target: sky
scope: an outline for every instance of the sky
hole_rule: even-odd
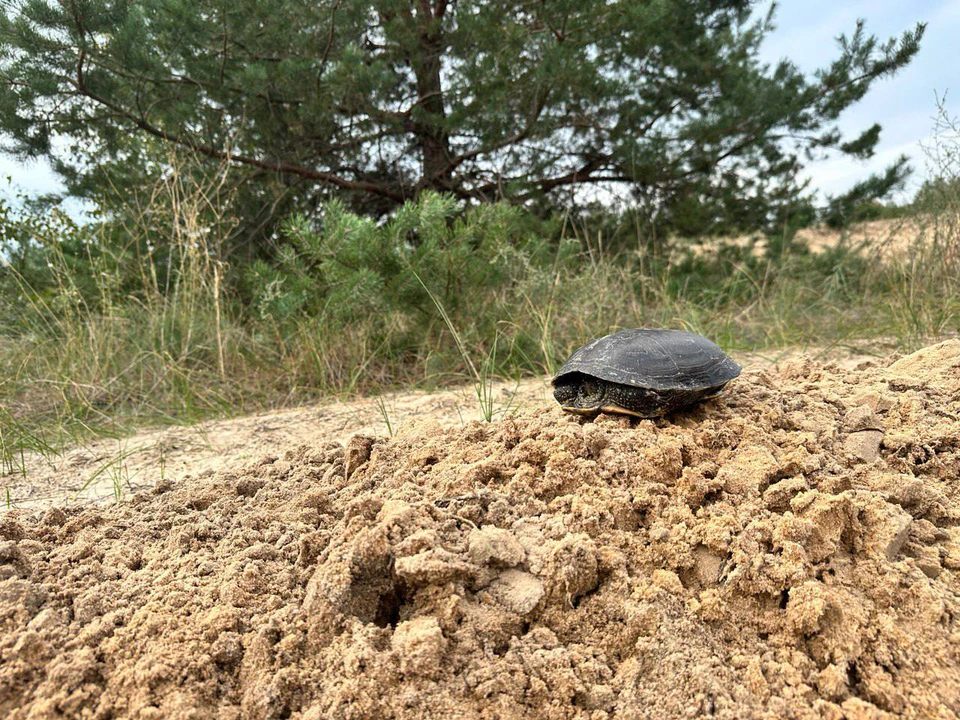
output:
[[[883,39],[898,35],[918,22],[929,23],[920,50],[911,64],[894,77],[877,82],[865,98],[842,115],[839,123],[847,138],[853,138],[877,121],[884,127],[875,157],[866,161],[857,161],[846,158],[831,158],[809,165],[805,172],[822,197],[838,194],[873,172],[881,171],[902,154],[909,155],[915,171],[906,191],[898,199],[908,199],[924,179],[928,163],[923,147],[931,143],[938,96],[945,96],[946,109],[951,116],[960,117],[960,64],[956,60],[960,41],[960,0],[864,0],[856,3],[839,0],[782,0],[775,16],[777,29],[767,37],[761,59],[772,64],[786,56],[807,73],[824,66],[838,55],[835,38],[841,33],[851,34],[858,18],[866,19],[866,31]],[[0,153],[0,178],[11,177],[18,188],[29,195],[59,191],[63,188],[45,162],[22,163]],[[0,183],[0,195],[10,197],[10,186],[5,180]],[[768,2],[758,7],[758,12],[764,12],[770,7]]]
[[[923,146],[931,145],[938,97],[944,97],[948,115],[960,118],[960,64],[957,59],[960,36],[960,0],[865,0],[861,2],[844,2],[840,0],[783,0],[774,18],[778,29],[767,38],[762,57],[772,63],[786,56],[808,73],[829,63],[837,54],[835,39],[841,32],[851,34],[859,17],[866,21],[865,30],[881,39],[899,35],[919,22],[928,23],[918,54],[909,65],[892,78],[877,81],[866,96],[841,116],[839,126],[849,138],[855,137],[876,121],[884,127],[875,156],[867,161],[856,161],[846,157],[829,159],[809,166],[806,172],[822,195],[839,194],[873,172],[881,171],[904,153],[909,157],[915,171],[902,200],[911,197],[926,175],[928,162]]]

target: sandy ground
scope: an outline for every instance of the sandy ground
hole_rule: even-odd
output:
[[[421,718],[673,719],[682,717],[835,719],[958,718],[960,708],[960,340],[950,340],[894,361],[833,363],[801,358],[750,368],[717,399],[655,421],[613,416],[577,418],[539,400],[543,386],[531,381],[509,402],[532,401],[493,423],[435,419],[439,395],[410,400],[421,415],[401,422],[393,438],[354,434],[345,444],[331,440],[351,423],[378,426],[370,406],[312,408],[305,419],[282,425],[278,413],[219,426],[245,429],[212,442],[239,458],[215,472],[194,461],[178,483],[166,477],[127,502],[7,512],[0,520],[0,718],[216,718],[220,719]],[[303,446],[284,452],[267,437],[301,422],[311,429]],[[262,440],[272,449],[267,457],[251,458]]]
[[[930,250],[936,243],[936,253],[945,259],[956,261],[958,250],[954,241],[960,228],[960,217],[947,213],[937,216],[924,216],[877,220],[859,223],[845,229],[841,232],[822,225],[803,228],[797,232],[794,240],[796,244],[805,246],[815,253],[822,253],[832,249],[842,242],[849,248],[874,258],[887,261],[896,261],[908,257],[910,251],[921,249]],[[765,251],[766,241],[760,234],[716,238],[699,242],[693,246],[695,252],[704,254],[715,253],[723,246],[752,247],[755,254],[759,256]],[[679,247],[685,249],[690,246],[684,241]]]
[[[447,427],[481,419],[481,408],[474,387],[467,385],[444,392],[409,392],[351,401],[335,401],[241,417],[144,431],[121,439],[101,439],[71,449],[61,455],[27,455],[22,469],[0,477],[0,481],[10,494],[6,508],[43,508],[55,505],[110,503],[130,497],[134,492],[152,487],[159,481],[176,481],[185,475],[214,470],[264,456],[278,456],[298,446],[346,440],[355,433],[388,436],[415,418],[434,417]],[[491,387],[493,416],[499,418],[523,408],[546,405],[551,395],[547,379],[534,378],[516,382],[497,382]]]
[[[129,498],[136,491],[148,489],[158,482],[222,468],[267,455],[278,456],[301,445],[346,440],[355,433],[388,436],[412,421],[432,417],[443,427],[458,427],[483,417],[475,387],[466,385],[446,391],[397,393],[351,401],[335,401],[243,417],[209,421],[188,427],[178,426],[148,430],[120,439],[102,439],[69,449],[61,455],[27,454],[21,467],[0,476],[0,515],[6,510],[109,503]],[[775,367],[780,363],[803,356],[849,366],[891,353],[893,344],[873,341],[856,346],[778,351],[737,355],[736,359],[749,368]],[[494,419],[506,417],[520,411],[550,408],[554,404],[548,377],[495,382],[489,391]]]

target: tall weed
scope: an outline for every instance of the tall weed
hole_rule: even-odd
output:
[[[912,242],[900,252],[889,253],[885,262],[873,264],[870,285],[881,288],[881,298],[872,302],[878,314],[886,320],[892,333],[904,349],[914,350],[934,338],[960,331],[960,122],[949,115],[942,98],[938,100],[932,141],[924,149],[927,159],[928,178],[917,194],[912,215],[916,228]]]
[[[242,398],[231,388],[233,379],[244,372],[250,344],[243,334],[225,290],[226,265],[219,245],[225,219],[217,215],[225,191],[223,172],[200,176],[173,156],[168,172],[147,196],[129,198],[134,211],[127,218],[77,227],[54,208],[6,219],[0,283],[0,327],[5,340],[0,345],[0,371],[5,379],[0,398],[17,398],[50,429],[82,434],[91,426],[108,427],[127,416],[187,419],[226,410]]]

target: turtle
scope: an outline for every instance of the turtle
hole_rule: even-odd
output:
[[[577,349],[553,378],[554,396],[565,411],[590,416],[603,412],[623,414],[644,418],[657,417],[719,394],[729,381],[739,376],[742,368],[711,341],[697,333],[668,329],[633,328],[623,330],[594,340]]]

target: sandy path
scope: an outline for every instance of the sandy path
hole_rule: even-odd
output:
[[[458,425],[481,418],[481,410],[473,386],[464,386],[447,391],[433,392],[413,391],[351,401],[334,401],[228,419],[210,420],[191,426],[174,426],[143,431],[121,439],[99,439],[71,449],[59,456],[27,455],[22,472],[0,476],[0,484],[7,490],[10,501],[5,507],[27,508],[76,503],[111,502],[152,486],[162,478],[175,481],[187,475],[195,475],[265,455],[278,456],[295,447],[345,439],[354,434],[389,435],[411,419],[433,416],[446,426]],[[549,394],[547,380],[535,378],[515,383],[496,382],[492,389],[495,418],[531,404],[546,404]]]

